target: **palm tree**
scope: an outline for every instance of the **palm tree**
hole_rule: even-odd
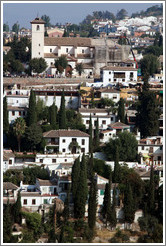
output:
[[[80,77],[83,72],[84,72],[83,65],[82,63],[78,63],[76,66],[76,69],[79,75]]]
[[[25,132],[26,124],[24,119],[20,117],[21,118],[17,118],[14,123],[13,126],[13,131],[16,137],[17,137],[18,145],[19,153],[20,151],[21,138]]]

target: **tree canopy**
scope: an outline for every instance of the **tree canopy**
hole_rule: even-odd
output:
[[[119,136],[115,139],[110,139],[109,141],[104,148],[104,152],[107,156],[109,160],[115,160],[116,146],[118,146],[119,154],[119,160],[122,161],[135,161],[137,157],[137,146],[138,144],[136,139],[134,135],[131,133],[127,131],[122,132],[117,135]]]
[[[46,70],[47,66],[47,64],[44,58],[34,58],[30,60],[29,65],[31,71],[33,71],[33,72],[38,74],[44,72]]]

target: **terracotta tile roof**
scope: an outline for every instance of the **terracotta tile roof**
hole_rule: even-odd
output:
[[[29,110],[25,107],[17,107],[9,106],[7,107],[8,111],[14,110],[12,111],[25,111]]]
[[[129,67],[121,67],[115,66],[117,67],[111,66],[106,66],[100,69],[104,70],[119,71],[137,71],[137,68]]]
[[[44,40],[44,45],[47,46],[70,46],[79,47],[77,46],[82,47],[90,47],[91,45],[91,39],[89,38],[70,37],[54,38],[45,37]]]
[[[14,184],[10,182],[3,182],[3,190],[17,190],[18,188],[19,187]]]
[[[56,53],[44,53],[44,58],[57,58],[58,56],[58,54]]]
[[[29,23],[34,24],[45,24],[46,22],[40,18],[36,17],[38,18],[36,18],[32,21]]]
[[[121,92],[112,88],[102,88],[104,89],[100,89],[99,92],[100,92],[103,93],[101,92],[108,93],[119,93]]]
[[[111,127],[116,129],[116,128],[120,129],[118,128],[130,128],[130,126],[125,124],[121,122],[116,122],[112,124],[110,124]]]
[[[77,58],[83,58],[81,59],[86,58],[84,59],[90,58],[90,54],[77,54]]]
[[[38,178],[37,180],[38,180],[40,186],[53,186],[57,185],[57,181],[53,180],[55,181],[47,180],[43,180]]]
[[[59,177],[59,181],[71,181],[71,175],[67,175],[69,176],[63,176]]]
[[[15,154],[11,151],[13,150],[4,150],[3,153],[3,160],[6,161],[10,159],[10,158],[14,158],[15,156]]]
[[[48,138],[64,137],[88,137],[90,136],[86,133],[78,130],[72,129],[65,130],[61,129],[62,130],[51,130],[47,132],[43,133],[43,137]]]
[[[31,197],[41,196],[40,192],[21,192],[20,195],[21,193],[21,197],[30,197],[33,196]]]
[[[107,110],[106,109],[96,108],[87,108],[89,109],[85,108],[79,108],[79,113],[85,113],[83,112],[88,113],[107,113],[108,114]]]
[[[84,63],[83,65],[83,69],[89,69],[94,67],[93,64],[89,63]]]

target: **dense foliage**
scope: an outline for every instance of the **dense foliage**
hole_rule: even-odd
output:
[[[119,133],[117,138],[115,139],[110,139],[109,141],[104,148],[104,152],[107,156],[108,159],[113,161],[114,159],[115,161],[116,146],[118,146],[119,156],[119,160],[126,161],[135,161],[137,157],[137,141],[134,135],[131,133],[127,131],[125,131]]]

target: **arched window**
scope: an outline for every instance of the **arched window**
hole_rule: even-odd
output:
[[[38,24],[36,30],[40,30],[40,26]]]

